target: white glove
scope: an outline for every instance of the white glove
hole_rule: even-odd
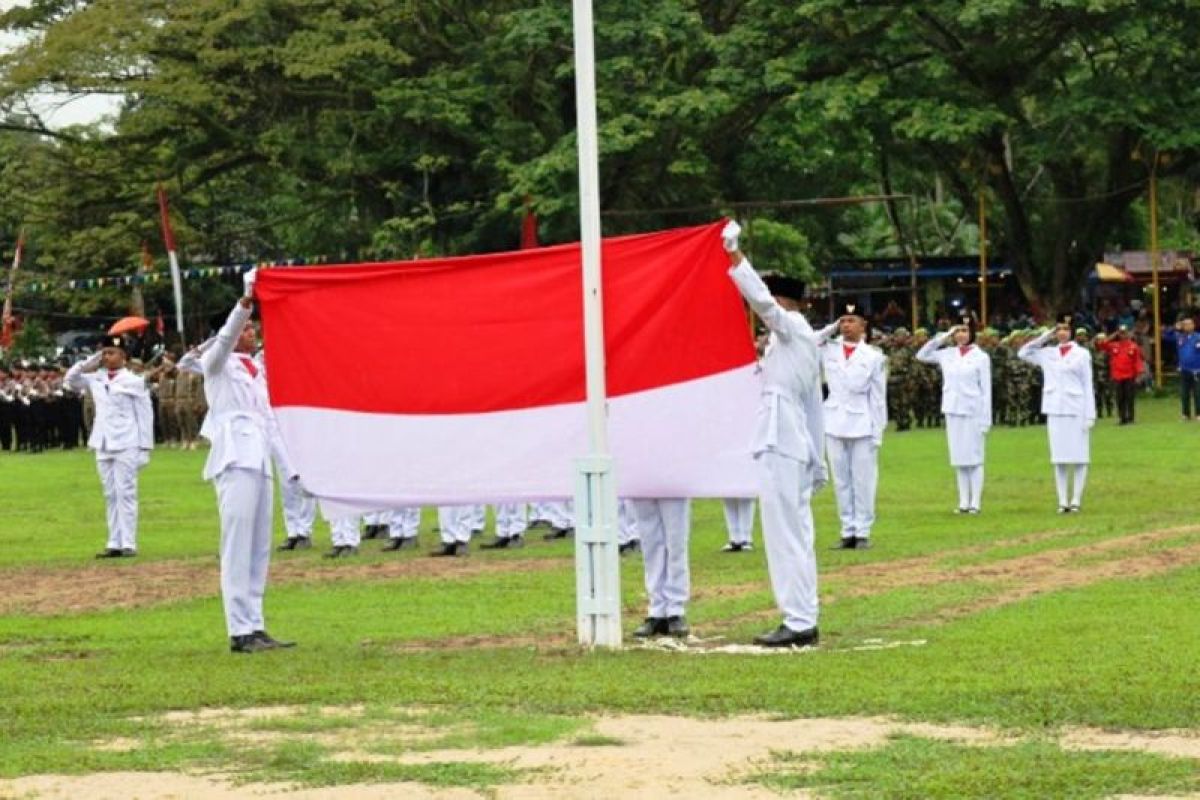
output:
[[[741,232],[741,226],[735,221],[731,220],[726,224],[721,233],[722,240],[724,248],[727,252],[734,252],[738,250],[738,242]]]
[[[146,449],[140,449],[138,455],[138,460],[136,465],[137,469],[141,469],[148,465],[150,461],[150,450]]]
[[[1093,418],[1085,420],[1085,429],[1090,430],[1094,427],[1096,420]]]
[[[254,288],[257,277],[257,268],[253,268],[243,274],[242,277],[244,288],[244,295],[247,297],[253,297],[254,293]]]

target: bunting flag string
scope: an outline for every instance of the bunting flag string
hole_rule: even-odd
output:
[[[22,284],[18,281],[18,286],[14,288],[14,294],[25,293],[39,293],[54,289],[83,290],[118,287],[130,287],[171,281],[169,269],[149,272],[77,278],[38,279]],[[308,259],[289,259],[282,261],[248,262],[230,265],[193,267],[181,269],[181,275],[186,280],[210,279],[242,274],[258,267],[301,266],[328,263],[325,256]]]

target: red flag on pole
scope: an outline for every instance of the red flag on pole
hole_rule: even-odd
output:
[[[16,329],[15,320],[12,314],[12,298],[15,282],[15,276],[21,262],[25,236],[23,228],[18,235],[14,256],[6,289],[2,312],[0,312],[0,347],[6,349],[11,347],[14,334]]]
[[[176,251],[176,246],[170,222],[168,200],[163,186],[160,183],[157,188],[157,194],[160,211],[160,218],[163,237],[166,249],[170,252]]]
[[[158,309],[155,321],[155,330],[158,336],[161,338],[165,335],[165,321],[161,309]]]
[[[520,249],[533,249],[538,247],[537,224],[537,218],[531,207],[531,199],[527,196],[524,201],[525,211],[522,227]]]

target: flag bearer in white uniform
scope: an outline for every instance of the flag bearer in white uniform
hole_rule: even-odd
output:
[[[216,341],[200,357],[209,409],[204,428],[212,444],[202,476],[215,483],[221,527],[220,557],[222,598],[233,653],[251,653],[294,644],[276,641],[266,632],[263,605],[271,548],[273,505],[272,458],[287,465],[269,403],[265,375],[252,358],[257,342],[257,330],[251,321],[253,288],[256,272],[252,270],[243,276],[246,290],[217,335]],[[298,479],[288,470],[288,480]]]
[[[754,638],[757,644],[773,647],[805,647],[817,644],[819,638],[817,579],[811,494],[828,480],[820,448],[823,432],[817,346],[811,327],[798,309],[805,289],[799,281],[783,277],[773,278],[769,289],[738,249],[739,225],[731,221],[722,232],[724,246],[730,256],[730,275],[744,298],[769,330],[769,341],[761,362],[763,389],[752,450],[759,468],[761,517],[769,574],[776,601],[784,618],[777,630]]]
[[[749,551],[753,549],[752,540],[752,533],[755,510],[755,503],[753,498],[728,498],[723,500],[723,509],[727,527],[728,541],[721,551],[731,553]]]
[[[65,384],[75,392],[90,391],[96,412],[87,445],[95,451],[97,467],[105,497],[108,537],[105,550],[97,555],[99,559],[137,556],[138,495],[137,472],[148,463],[153,444],[153,414],[151,400],[145,381],[125,368],[127,353],[121,336],[110,336],[101,341],[101,349],[87,360],[73,365],[65,375]]]
[[[388,521],[388,533],[389,543],[383,547],[382,551],[395,551],[410,548],[416,548],[418,544],[418,537],[421,519],[421,506],[408,506],[391,511]]]
[[[474,516],[474,508],[470,505],[438,506],[438,526],[442,544],[440,548],[431,552],[430,555],[436,557],[459,557],[468,555],[472,531],[471,526]]]
[[[836,549],[868,549],[871,545],[870,535],[875,518],[875,504],[878,475],[878,455],[887,421],[885,358],[878,350],[865,342],[866,322],[852,303],[840,319],[819,331],[817,335],[821,348],[821,361],[828,392],[824,405],[825,438],[841,523],[841,540]],[[838,331],[841,339],[830,339]]]
[[[523,503],[496,504],[495,511],[496,536],[495,541],[481,545],[481,549],[516,549],[524,546],[524,535],[527,529],[527,506]]]
[[[286,538],[277,549],[283,551],[312,548],[312,534],[317,512],[317,499],[304,490],[298,482],[287,479],[282,465],[276,464],[276,469],[280,471],[280,482],[281,499],[285,525]]]
[[[970,317],[965,317],[960,324],[926,342],[915,355],[918,360],[939,366],[942,374],[942,397],[941,410],[945,417],[948,446],[951,466],[956,470],[959,500],[957,514],[976,514],[980,512],[984,478],[985,440],[992,424],[992,399],[991,362],[989,356],[975,344],[973,322]]]
[[[1059,513],[1074,513],[1080,510],[1090,462],[1090,432],[1096,418],[1091,356],[1087,349],[1074,344],[1071,329],[1071,316],[1066,316],[1052,329],[1023,345],[1017,353],[1020,358],[1041,368],[1043,375],[1043,386],[1041,412],[1046,415],[1051,462],[1054,467]],[[1069,479],[1073,471],[1074,483],[1069,492]]]
[[[681,637],[690,633],[685,616],[687,603],[690,597],[690,575],[688,553],[690,529],[690,501],[686,499],[631,499],[630,503],[634,514],[643,552],[645,585],[649,601],[648,617],[633,633],[634,637],[643,638],[663,635]]]
[[[339,558],[357,555],[362,537],[360,524],[367,518],[374,519],[374,511],[370,517],[363,515],[351,515],[330,519],[331,531],[332,549],[324,554],[324,558]]]

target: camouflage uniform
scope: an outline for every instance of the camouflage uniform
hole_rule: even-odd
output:
[[[1099,335],[1088,348],[1092,355],[1093,380],[1096,403],[1097,416],[1101,418],[1113,416],[1115,409],[1115,388],[1109,368],[1109,356],[1106,350],[1098,346],[1106,337]]]
[[[915,351],[909,343],[908,332],[902,328],[896,331],[887,344],[887,398],[889,419],[895,422],[897,431],[905,431],[911,427],[913,418],[913,368],[916,363],[914,357]]]
[[[913,359],[912,378],[913,411],[917,426],[921,428],[939,427],[941,420],[941,370],[935,365],[926,364]],[[928,331],[919,328],[913,338],[913,345],[919,349],[929,338]]]

